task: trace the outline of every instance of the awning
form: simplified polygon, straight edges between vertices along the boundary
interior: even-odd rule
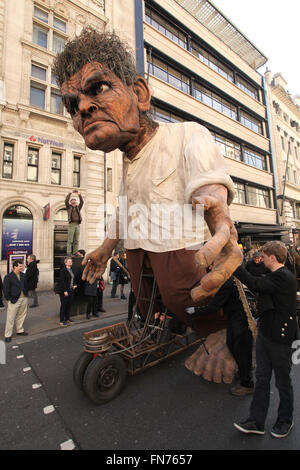
[[[250,234],[256,235],[256,234],[260,236],[269,236],[273,233],[275,235],[285,235],[291,231],[291,227],[288,227],[280,225],[275,225],[253,224],[239,222],[235,224],[236,229],[239,234],[247,234],[252,235]]]

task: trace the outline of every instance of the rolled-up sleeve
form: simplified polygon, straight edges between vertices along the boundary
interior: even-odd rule
[[[217,184],[223,185],[228,189],[227,203],[230,204],[234,198],[235,191],[233,182],[229,175],[227,174],[225,160],[209,131],[204,127],[194,122],[192,132],[188,138],[185,148],[185,153],[184,157],[186,185],[185,194],[185,199],[186,203],[191,203],[192,194],[199,188],[206,185]]]

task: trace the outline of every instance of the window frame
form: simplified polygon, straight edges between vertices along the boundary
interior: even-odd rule
[[[83,158],[79,155],[73,155],[73,186],[76,187],[80,188],[81,186],[81,158]],[[79,163],[79,169],[78,172],[75,168],[75,161],[78,161]],[[78,180],[78,185],[76,181],[76,184],[75,181],[74,177],[77,176]]]
[[[39,147],[29,146],[27,148],[27,181],[30,182],[38,182],[39,176],[39,152],[40,148]],[[30,151],[34,151],[37,152],[37,164],[35,164],[29,163],[29,153]],[[29,168],[35,168],[36,170],[36,179],[29,179]]]
[[[62,154],[59,152],[55,150],[52,150],[51,155],[51,184],[56,185],[61,185],[61,179],[62,161]],[[58,168],[53,166],[53,157],[54,155],[59,157],[59,166]],[[58,174],[59,176],[59,182],[52,182],[52,175],[54,174]]]
[[[14,150],[15,144],[13,143],[4,141],[3,144],[3,151],[2,170],[2,178],[9,179],[13,179],[13,172],[14,154]],[[11,160],[7,160],[5,157],[5,147],[7,146],[12,148],[12,158]],[[4,168],[5,164],[10,167],[11,171],[10,172],[10,176],[5,176],[4,173]]]

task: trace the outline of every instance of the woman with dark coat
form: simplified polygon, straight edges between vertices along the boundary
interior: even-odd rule
[[[92,284],[86,281],[85,283],[84,292],[84,293],[88,300],[87,305],[87,307],[86,318],[89,319],[91,314],[95,317],[99,317],[99,314],[97,313],[98,301],[97,293],[99,280],[97,280]]]
[[[74,290],[77,286],[74,281],[75,276],[72,270],[72,258],[67,256],[64,260],[64,266],[61,268],[58,286],[61,304],[60,313],[60,326],[64,327],[69,325],[68,324],[73,321],[70,318],[70,313],[73,297]]]
[[[36,290],[38,284],[39,276],[39,270],[37,266],[40,260],[36,260],[36,256],[32,254],[27,256],[27,260],[28,264],[25,275],[25,286],[28,292],[29,296],[33,298],[33,304],[29,306],[31,308],[38,307],[38,299],[37,295]]]

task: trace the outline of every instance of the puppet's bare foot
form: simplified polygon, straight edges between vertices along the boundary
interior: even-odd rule
[[[212,381],[216,383],[221,383],[222,379],[226,383],[231,383],[232,381],[236,366],[236,363],[226,344],[226,330],[224,329],[208,336],[205,342],[205,346],[209,354],[206,351],[203,345],[202,345],[186,360],[185,365],[188,369],[198,376],[202,376],[205,380]]]

